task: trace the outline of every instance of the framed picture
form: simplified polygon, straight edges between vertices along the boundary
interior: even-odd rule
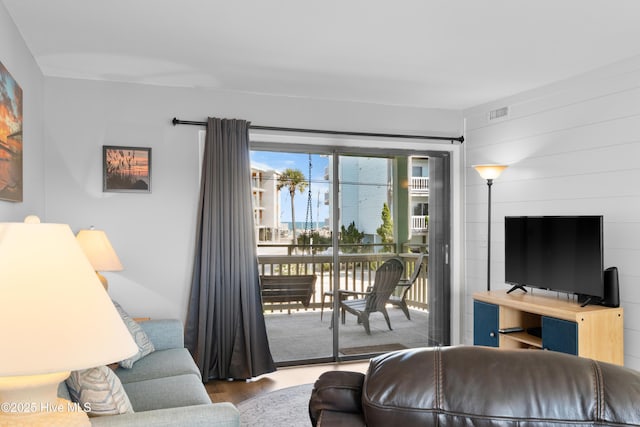
[[[23,102],[23,91],[5,67],[0,62],[0,200],[19,202],[23,201],[23,144],[22,140],[23,118],[22,110]]]
[[[140,192],[147,193],[151,192],[151,148],[146,147],[107,146],[103,146],[103,192]]]

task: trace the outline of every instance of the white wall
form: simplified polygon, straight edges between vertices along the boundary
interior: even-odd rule
[[[604,267],[617,266],[619,270],[621,301],[625,311],[625,365],[640,369],[640,177],[640,83],[640,56],[572,79],[466,111],[465,173],[466,177],[466,255],[466,293],[464,313],[464,343],[472,343],[472,293],[486,289],[487,185],[470,165],[485,163],[503,163],[511,165],[494,184],[492,194],[492,289],[506,288],[504,281],[504,215],[604,214]],[[505,106],[510,107],[510,116],[505,120],[489,124],[487,118],[488,111]]]
[[[462,133],[462,112],[408,108],[232,93],[197,89],[169,88],[131,84],[51,78],[45,78],[46,179],[48,184],[46,196],[47,220],[69,223],[75,231],[93,225],[106,231],[125,267],[125,272],[105,273],[110,283],[110,294],[133,315],[159,317],[176,316],[184,319],[190,285],[198,187],[198,127],[184,125],[175,127],[169,122],[174,116],[186,120],[204,120],[209,116],[246,119],[257,125],[376,132],[458,135]],[[101,145],[123,145],[152,147],[152,194],[102,193]],[[429,144],[422,141],[412,146],[426,148]],[[344,144],[359,145],[363,142],[348,141]]]
[[[0,222],[12,221],[22,221],[28,214],[36,214],[44,220],[45,215],[44,202],[45,185],[44,180],[44,171],[43,108],[43,76],[4,6],[0,1],[0,61],[21,87],[23,91],[23,202],[16,203],[0,200]]]

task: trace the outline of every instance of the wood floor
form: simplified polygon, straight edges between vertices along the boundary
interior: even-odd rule
[[[350,371],[365,372],[369,364],[369,361],[359,361],[357,362],[344,362],[340,363],[312,365],[300,367],[293,367],[279,368],[276,372],[264,375],[250,381],[221,381],[223,380],[211,381],[205,385],[209,395],[213,402],[230,402],[236,404],[253,397],[276,390],[296,385],[314,382],[322,372],[333,370],[345,370]]]

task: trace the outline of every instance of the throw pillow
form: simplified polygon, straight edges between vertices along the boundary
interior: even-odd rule
[[[87,411],[90,416],[114,415],[134,412],[129,399],[119,379],[112,370],[105,366],[98,367],[77,371],[73,371],[66,382],[71,397],[74,402],[78,403],[83,410]]]
[[[153,352],[155,349],[152,343],[145,332],[140,325],[127,314],[117,302],[113,301],[113,303],[127,327],[134,340],[138,346],[139,351],[133,356],[120,362],[120,366],[124,368],[130,369],[136,361]]]

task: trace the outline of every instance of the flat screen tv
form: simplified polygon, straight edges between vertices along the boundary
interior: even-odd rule
[[[505,281],[513,286],[511,290],[525,286],[565,292],[600,299],[604,298],[603,271],[603,216],[507,216],[505,220]]]

